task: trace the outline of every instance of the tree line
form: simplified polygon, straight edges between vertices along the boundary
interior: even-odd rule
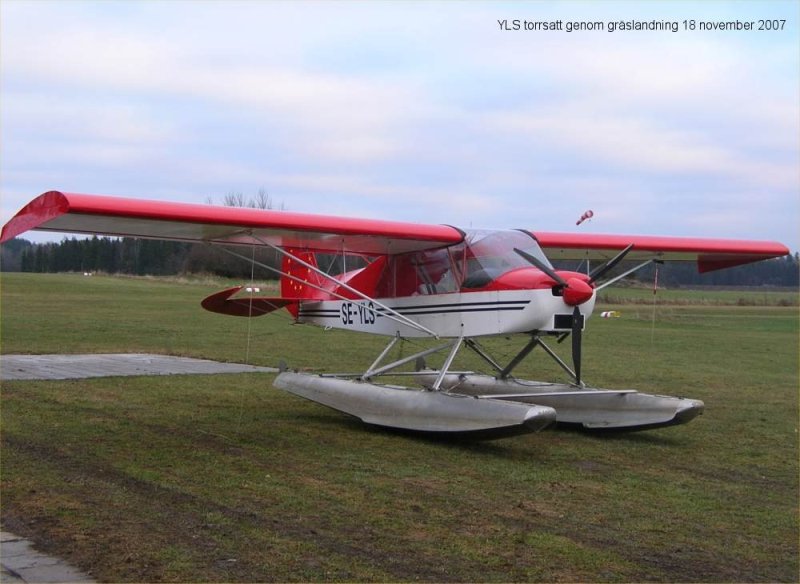
[[[143,239],[99,237],[95,236],[88,239],[66,238],[60,242],[35,244],[24,239],[16,238],[2,245],[2,257],[0,267],[4,272],[12,271],[45,273],[68,272],[101,272],[111,274],[150,275],[156,276],[205,273],[232,278],[249,278],[251,274],[250,263],[231,256],[218,247],[202,244]],[[276,252],[258,247],[253,255],[249,247],[238,252],[277,269],[281,264]],[[270,278],[275,277],[274,273],[260,276]]]
[[[658,266],[658,284],[665,287],[688,286],[724,286],[728,287],[747,286],[797,287],[800,283],[800,254],[796,253],[782,257],[700,274],[694,262],[671,262]],[[644,269],[637,275],[638,279],[648,282],[654,281],[656,267],[652,265]]]
[[[66,238],[60,242],[35,244],[17,237],[1,246],[0,270],[7,272],[13,271],[46,273],[59,272],[103,272],[111,274],[150,275],[169,275],[207,273],[230,278],[249,279],[251,275],[251,262],[233,257],[218,246],[202,244],[143,239],[98,237],[88,239]],[[707,285],[728,286],[764,286],[797,287],[800,279],[800,256],[796,253],[783,257],[699,275],[694,262],[670,262],[657,266],[659,286],[666,287]],[[253,248],[242,246],[236,252],[275,269],[280,268],[281,258],[277,252],[261,247]],[[636,273],[634,278],[646,282],[654,282],[656,266],[651,265]],[[255,272],[259,279],[269,279],[277,277],[275,273],[256,265]],[[626,268],[624,261],[617,270],[618,274]],[[581,269],[576,266],[563,265],[564,268]]]
[[[111,274],[151,275],[155,276],[199,273],[205,273],[232,278],[251,277],[251,263],[233,258],[221,248],[205,244],[130,238],[94,237],[88,239],[66,238],[58,243],[34,244],[24,239],[16,238],[0,246],[0,271],[13,271],[46,273],[63,272],[103,272]],[[262,186],[254,196],[249,197],[240,192],[230,192],[223,197],[222,204],[226,206],[269,210],[275,208],[274,200]],[[273,249],[248,249],[246,255],[256,261],[270,266],[273,270],[280,267],[281,260]],[[275,271],[263,270],[268,272],[267,278],[275,277]],[[285,205],[281,201],[277,210],[285,210]],[[211,205],[215,203],[210,196],[205,203]]]

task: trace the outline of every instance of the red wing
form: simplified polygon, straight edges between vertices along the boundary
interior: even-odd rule
[[[553,260],[568,259],[598,259],[607,260],[632,243],[635,245],[625,260],[648,259],[677,260],[688,260],[697,261],[700,273],[783,256],[789,253],[788,248],[778,242],[680,237],[608,235],[543,232],[533,232],[536,238],[548,257]]]
[[[157,239],[233,244],[262,245],[266,242],[279,246],[311,249],[318,251],[345,252],[379,255],[401,253],[459,243],[464,235],[453,227],[251,209],[73,194],[50,191],[34,199],[3,227],[0,243],[31,229],[50,231],[152,238]],[[631,243],[635,245],[627,259],[650,258],[670,260],[697,260],[701,272],[787,255],[788,249],[780,243],[753,241],[643,236],[629,236],[535,232],[540,244],[552,259],[608,259]]]
[[[317,251],[346,252],[374,255],[394,254],[452,244],[462,241],[464,235],[454,227],[306,214],[277,211],[143,200],[50,191],[39,196],[26,206],[3,227],[0,242],[6,241],[30,229],[59,232],[138,237],[158,239],[230,244],[263,245],[264,241],[277,246],[313,249]]]

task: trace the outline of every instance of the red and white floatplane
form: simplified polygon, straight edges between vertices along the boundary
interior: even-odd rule
[[[206,310],[234,316],[257,316],[285,308],[297,322],[388,337],[387,346],[364,370],[348,374],[313,374],[284,370],[275,378],[274,386],[377,425],[414,431],[496,436],[537,431],[557,421],[597,429],[644,429],[685,423],[704,411],[702,401],[588,386],[581,376],[582,331],[593,311],[598,290],[651,263],[676,260],[694,260],[702,273],[786,255],[789,249],[776,242],[671,237],[585,234],[513,230],[487,231],[432,225],[66,193],[51,190],[34,199],[3,227],[1,242],[32,229],[61,232],[175,240],[219,245],[243,261],[254,261],[236,248],[256,246],[271,248],[282,257],[279,267],[261,264],[280,276],[280,297],[258,297],[240,293],[240,286],[218,292],[201,301]],[[568,382],[558,384],[519,379],[512,375],[516,367],[536,348],[553,358],[566,373]],[[524,337],[524,346],[507,362],[499,362],[480,342],[497,335]],[[465,347],[475,352],[487,364],[489,375],[451,370],[456,354]],[[395,360],[388,358],[398,341],[423,337],[436,339],[433,346]],[[550,260],[592,260],[597,266],[587,273],[555,269]],[[548,344],[552,338],[561,341],[571,335],[572,363],[568,365]],[[408,375],[417,387],[381,383],[382,376]],[[422,359],[438,352],[445,358],[436,371],[421,366]],[[320,254],[337,256],[339,271],[321,270]],[[604,280],[623,259],[634,266],[614,278]]]

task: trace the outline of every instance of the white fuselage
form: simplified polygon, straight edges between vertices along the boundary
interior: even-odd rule
[[[440,337],[471,337],[539,331],[569,331],[574,307],[567,305],[561,297],[553,295],[550,289],[535,290],[508,290],[424,295],[395,298],[379,298],[375,300],[430,330]],[[422,337],[431,335],[390,317],[385,309],[368,300],[329,300],[325,301],[302,301],[297,321],[321,326],[391,336]],[[591,316],[595,301],[594,296],[578,308],[585,319]]]

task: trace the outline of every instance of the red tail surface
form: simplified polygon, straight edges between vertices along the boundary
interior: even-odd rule
[[[296,305],[296,301],[292,299],[261,297],[247,297],[233,298],[244,286],[236,286],[208,296],[201,302],[201,306],[208,311],[226,315],[251,317],[264,315],[285,306],[291,311]]]
[[[282,297],[297,300],[323,300],[334,298],[330,294],[318,288],[326,290],[333,288],[332,283],[305,265],[292,258],[284,256],[282,263],[283,274],[280,280]],[[319,267],[314,252],[287,249],[294,257],[317,269]],[[299,310],[299,304],[295,303],[287,306],[287,310],[296,318]]]
[[[317,288],[322,288],[326,290],[333,287],[331,282],[301,263],[292,258],[284,256],[282,264],[282,270],[285,274],[281,276],[281,294],[283,298],[316,300],[331,299],[331,295]],[[313,267],[318,268],[315,254],[312,252],[289,249],[287,251],[300,260]]]

